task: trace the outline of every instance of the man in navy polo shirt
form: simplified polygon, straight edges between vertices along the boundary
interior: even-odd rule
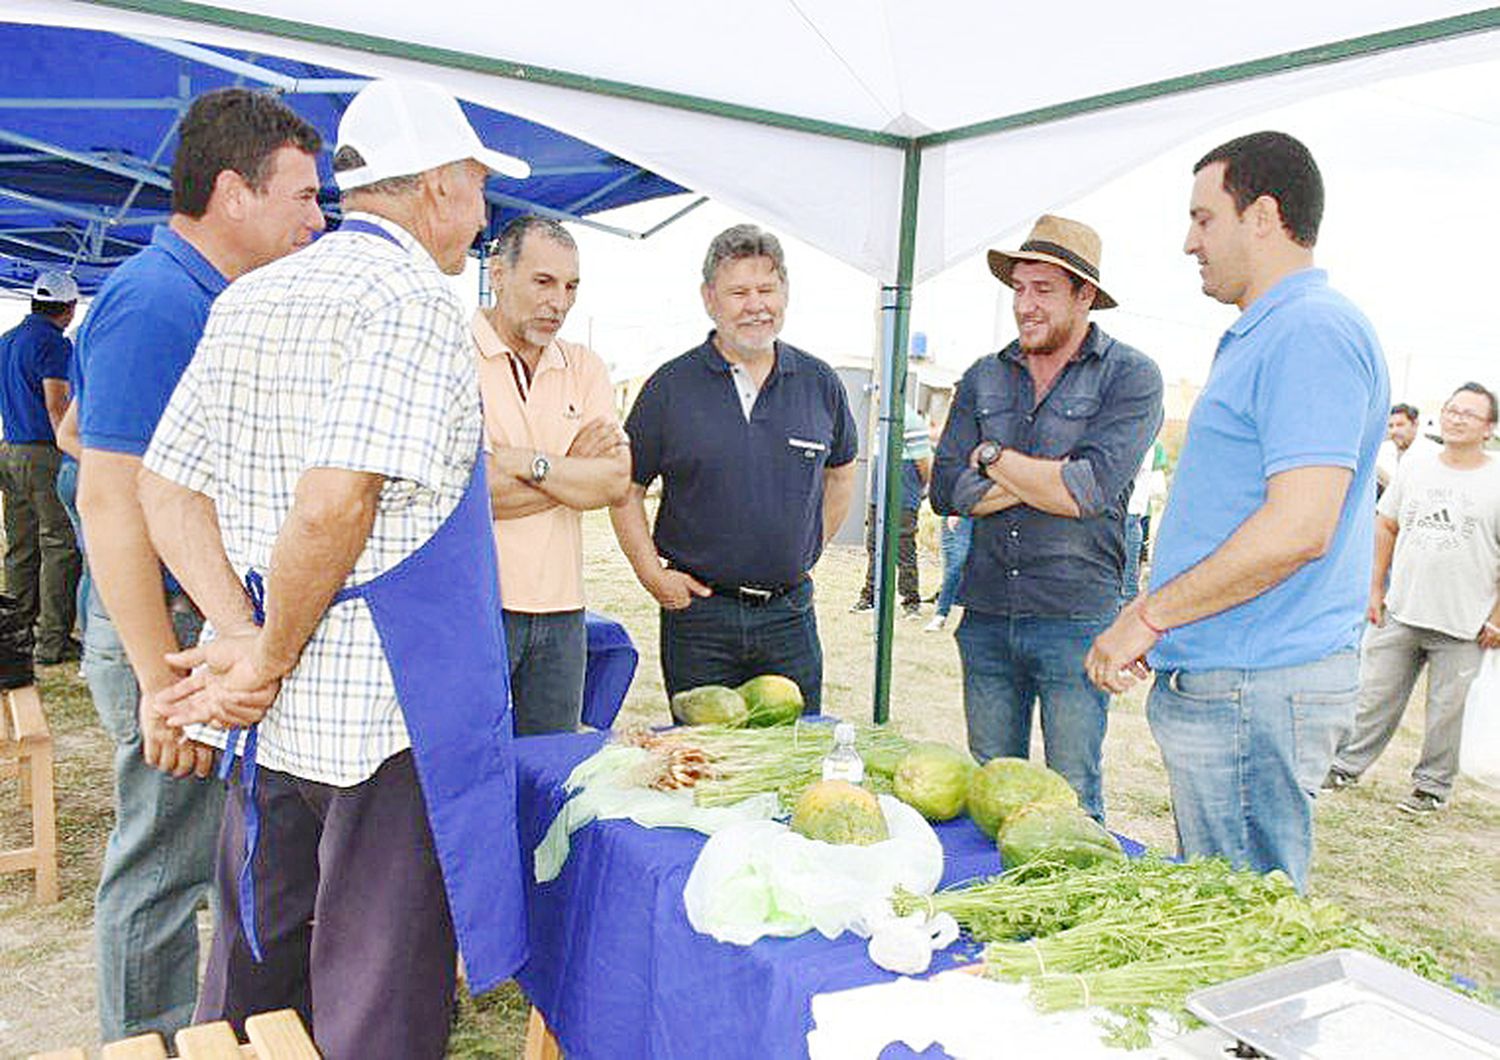
[[[73,346],[63,333],[74,317],[79,293],[75,281],[64,272],[41,272],[33,286],[31,312],[15,329],[0,337],[0,416],[4,425],[4,444],[0,448],[0,487],[4,493],[6,589],[17,601],[17,614],[29,632],[35,625],[34,652],[37,663],[52,664],[78,658],[78,646],[72,637],[75,614],[74,596],[82,567],[70,521],[55,491],[62,457],[56,443],[56,428],[68,404],[68,372]]]
[[[1384,357],[1369,320],[1312,265],[1324,201],[1322,178],[1306,146],[1284,133],[1264,132],[1235,139],[1209,152],[1196,166],[1185,252],[1199,260],[1203,292],[1242,311],[1220,341],[1207,383],[1192,412],[1174,484],[1159,532],[1148,594],[1138,597],[1095,642],[1085,663],[1098,686],[1120,692],[1145,674],[1146,660],[1157,672],[1146,710],[1167,769],[1180,845],[1185,856],[1217,855],[1263,872],[1280,869],[1305,889],[1312,849],[1312,800],[1329,770],[1337,744],[1354,719],[1359,687],[1358,640],[1366,609],[1373,557],[1375,460],[1386,427],[1389,387]]]
[[[102,723],[115,742],[116,823],[106,849],[96,905],[99,1017],[105,1042],[153,1030],[169,1034],[190,1021],[197,992],[197,905],[207,894],[223,803],[222,785],[208,777],[213,749],[180,739],[153,708],[153,699],[181,677],[164,656],[195,639],[202,618],[172,582],[164,589],[161,560],[149,538],[136,487],[141,460],[164,409],[201,336],[212,303],[230,280],[305,245],[322,226],[315,159],[321,144],[317,131],[268,93],[226,88],[197,98],[182,120],[172,172],[172,217],[154,232],[151,245],[118,268],[96,297],[79,335],[80,387],[78,413],[83,450],[78,503],[87,539],[94,585],[85,637],[85,673]],[[196,601],[221,636],[249,624],[240,601]]]
[[[798,682],[809,714],[821,709],[822,657],[808,572],[847,515],[853,488],[856,429],[842,384],[827,363],[778,340],[789,296],[783,252],[776,238],[752,225],[738,225],[714,237],[705,260],[701,294],[715,328],[702,345],[665,364],[647,380],[627,420],[633,461],[631,493],[611,512],[616,534],[639,580],[661,606],[660,643],[664,681],[669,694],[706,684],[737,685],[761,673],[780,673]],[[643,506],[646,488],[660,476],[662,497],[653,534]]]

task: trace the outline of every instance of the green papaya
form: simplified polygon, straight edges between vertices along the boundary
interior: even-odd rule
[[[893,777],[893,792],[899,799],[918,810],[927,820],[942,821],[951,819],[963,812],[966,803],[970,774],[975,767],[971,756],[940,743],[918,743],[901,758]]]
[[[1086,867],[1102,860],[1124,860],[1125,856],[1119,843],[1105,828],[1079,808],[1059,805],[1032,804],[1013,815],[1000,830],[998,842],[1003,865],[1007,870],[1042,857],[1075,867]]]
[[[841,845],[869,845],[889,839],[888,826],[876,796],[865,789],[841,780],[828,780],[814,783],[798,798],[790,824],[792,830],[808,838]]]
[[[1032,803],[1077,807],[1077,796],[1065,778],[1044,766],[1023,759],[1002,757],[991,760],[972,774],[969,785],[967,803],[970,816],[986,835],[994,838],[1007,820],[1022,808]]]
[[[743,727],[748,716],[748,709],[744,699],[736,689],[717,685],[707,685],[677,693],[670,698],[670,709],[675,719],[687,725],[720,725],[733,728]]]
[[[793,724],[803,711],[804,701],[800,688],[792,679],[776,674],[764,674],[753,678],[739,686],[737,690],[746,703],[748,714],[746,726],[754,728]]]

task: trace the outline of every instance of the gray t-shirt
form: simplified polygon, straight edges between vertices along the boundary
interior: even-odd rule
[[[1414,455],[1401,462],[1398,472],[1379,502],[1378,512],[1399,524],[1387,598],[1387,613],[1404,624],[1438,631],[1467,640],[1476,637],[1496,603],[1500,573],[1500,460],[1488,456],[1483,466],[1458,470],[1443,463],[1438,452]]]

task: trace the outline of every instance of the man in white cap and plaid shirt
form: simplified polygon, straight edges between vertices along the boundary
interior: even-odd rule
[[[161,554],[196,600],[238,600],[255,612],[258,631],[219,638],[174,660],[197,671],[178,688],[172,722],[203,722],[194,737],[225,747],[226,774],[239,764],[220,841],[216,930],[197,1018],[242,1021],[255,1012],[292,1005],[309,1021],[321,1053],[328,1058],[439,1058],[445,1051],[455,984],[455,941],[476,994],[506,980],[526,957],[521,860],[514,825],[514,762],[490,503],[480,451],[481,415],[467,316],[450,285],[487,218],[483,189],[490,171],[524,177],[526,164],[483,147],[454,99],[434,84],[374,81],[351,103],[340,124],[333,164],[346,209],[341,227],[298,255],[260,270],[223,294],[147,453],[143,494]]]

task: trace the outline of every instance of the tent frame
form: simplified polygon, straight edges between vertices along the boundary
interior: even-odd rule
[[[82,0],[96,6],[238,30],[638,102],[898,150],[904,155],[897,266],[893,284],[882,289],[883,353],[880,429],[884,436],[874,476],[877,489],[877,629],[872,714],[878,724],[888,720],[894,603],[895,555],[899,522],[899,495],[892,470],[900,466],[903,436],[902,404],[907,374],[909,317],[916,244],[922,154],[928,149],[1168,97],[1500,29],[1500,8],[1488,8],[1155,81],[918,136],[906,136],[530,64],[180,0]]]

